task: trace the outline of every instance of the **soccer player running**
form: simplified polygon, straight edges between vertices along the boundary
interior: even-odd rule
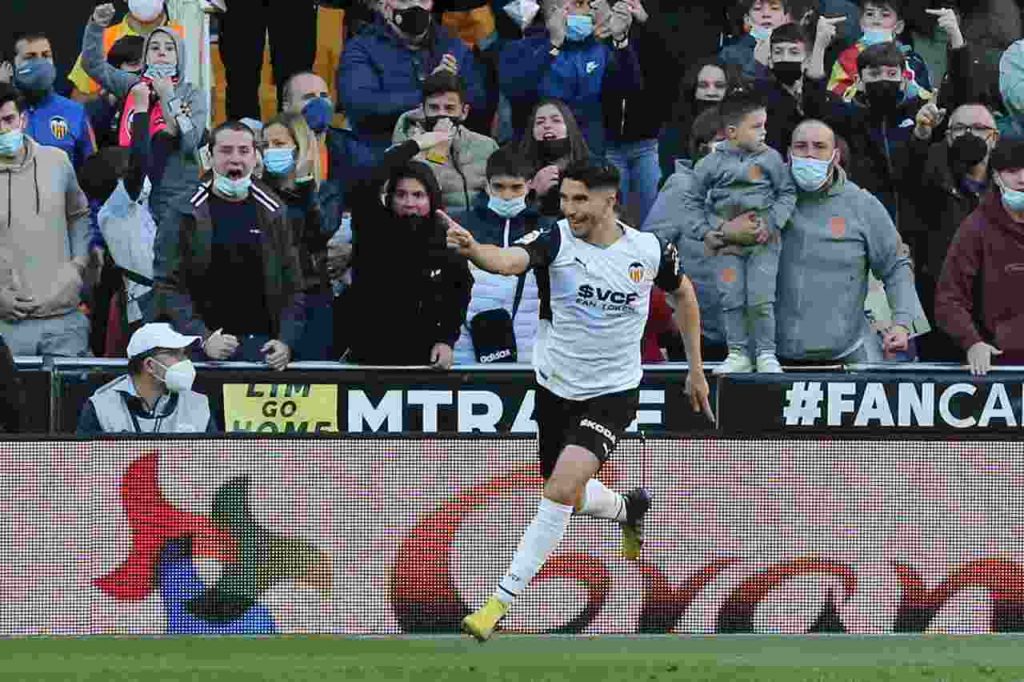
[[[646,324],[651,288],[656,285],[675,296],[676,320],[682,334],[689,366],[686,388],[693,408],[713,420],[701,356],[699,307],[691,281],[680,271],[675,245],[662,243],[656,235],[638,231],[617,220],[615,207],[620,178],[615,167],[582,162],[566,169],[560,187],[561,210],[565,218],[548,230],[531,232],[508,248],[478,244],[470,232],[448,218],[447,244],[487,272],[515,276],[534,268],[541,297],[541,320],[534,352],[537,389],[535,414],[539,432],[539,457],[545,485],[537,513],[525,531],[507,573],[482,608],[462,620],[463,631],[484,642],[560,542],[573,512],[621,524],[623,556],[637,560],[643,543],[643,519],[650,505],[650,495],[641,487],[622,494],[611,491],[595,477],[636,415],[641,377],[641,338]]]

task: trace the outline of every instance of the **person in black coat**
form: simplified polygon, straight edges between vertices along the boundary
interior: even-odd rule
[[[466,315],[472,280],[466,260],[446,246],[448,219],[442,208],[441,190],[430,167],[412,159],[419,153],[450,140],[451,130],[425,133],[388,150],[380,166],[359,181],[352,195],[353,258],[352,265],[352,285],[342,299],[335,317],[335,348],[348,349],[344,357],[350,362],[375,365],[428,365],[447,370],[453,365],[453,349]]]

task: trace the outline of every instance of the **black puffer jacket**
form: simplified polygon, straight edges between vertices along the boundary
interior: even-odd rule
[[[466,260],[446,246],[446,225],[435,213],[442,207],[440,189],[432,172],[426,165],[412,160],[421,149],[411,140],[389,150],[378,168],[357,184],[352,196],[353,255],[352,270],[353,281],[336,328],[342,338],[335,338],[336,348],[349,348],[348,361],[362,364],[385,365],[429,365],[431,348],[438,342],[454,346],[465,318],[472,282]],[[415,221],[399,218],[380,199],[383,183],[387,181],[390,194],[398,179],[411,176],[427,187],[431,200],[431,217]]]

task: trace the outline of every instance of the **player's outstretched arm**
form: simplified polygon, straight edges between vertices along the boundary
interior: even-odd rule
[[[701,330],[699,306],[692,282],[686,275],[680,275],[679,285],[673,293],[675,305],[675,320],[683,340],[689,369],[686,385],[692,408],[696,412],[703,412],[710,421],[715,422],[714,414],[709,404],[709,387],[705,378],[701,348]]]
[[[527,271],[530,265],[530,256],[526,249],[516,246],[504,248],[493,245],[483,245],[478,243],[471,233],[442,211],[437,211],[438,216],[448,224],[447,235],[448,246],[467,258],[480,269],[496,274],[517,276]]]

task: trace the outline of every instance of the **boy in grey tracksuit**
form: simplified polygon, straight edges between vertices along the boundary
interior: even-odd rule
[[[697,163],[693,182],[685,193],[683,223],[695,238],[704,240],[707,250],[715,256],[718,286],[729,356],[715,373],[749,372],[756,366],[749,349],[753,344],[757,372],[780,372],[781,368],[776,358],[775,317],[774,311],[776,282],[781,245],[780,234],[792,214],[796,200],[796,189],[787,166],[779,153],[764,144],[767,113],[763,104],[744,92],[726,98],[721,107],[722,122],[728,138]],[[734,218],[751,212],[755,214],[758,227],[755,233],[737,237],[724,234],[722,227]]]

